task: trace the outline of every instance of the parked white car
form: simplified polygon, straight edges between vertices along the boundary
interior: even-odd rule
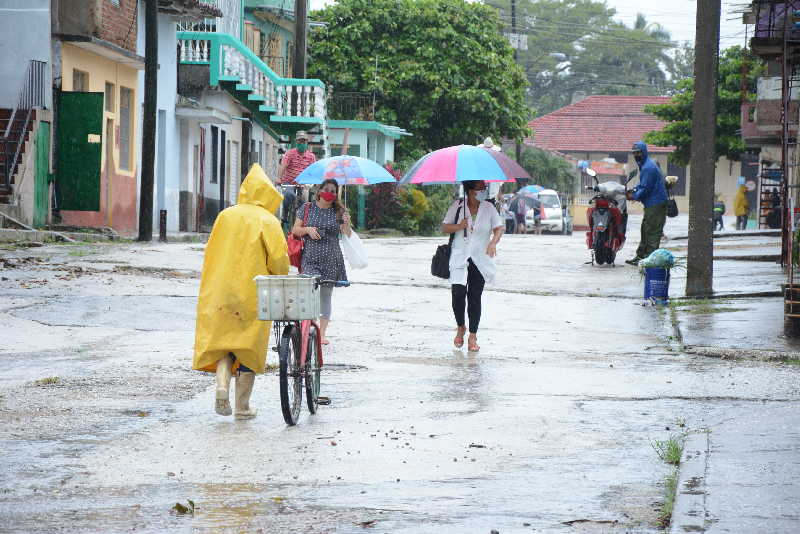
[[[540,227],[543,231],[563,233],[564,229],[564,216],[559,196],[555,190],[549,189],[545,189],[536,194],[543,207],[544,212],[541,216]],[[533,210],[529,210],[526,216],[526,226],[529,231],[535,229],[535,215]]]

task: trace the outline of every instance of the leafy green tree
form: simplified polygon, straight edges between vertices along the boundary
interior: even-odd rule
[[[573,167],[563,159],[544,150],[532,147],[528,147],[523,151],[520,164],[534,178],[532,183],[564,193],[572,193],[574,188],[575,172]]]
[[[716,158],[725,157],[737,161],[745,148],[739,131],[741,127],[741,104],[744,98],[753,99],[742,94],[743,86],[751,96],[757,79],[764,71],[764,63],[737,45],[723,51],[719,59],[716,140]],[[688,165],[691,153],[691,124],[694,93],[693,78],[687,78],[678,82],[675,94],[667,104],[646,106],[644,110],[669,123],[661,130],[648,133],[645,137],[646,142],[660,146],[675,146],[676,150],[670,156],[671,161],[679,165]],[[746,72],[746,77],[742,85],[742,72]]]
[[[591,94],[612,94],[655,95],[666,94],[673,84],[667,74],[671,72],[674,60],[671,51],[675,46],[666,30],[658,24],[650,22],[639,14],[632,28],[614,20],[615,10],[602,1],[592,0],[517,0],[517,32],[527,34],[528,50],[519,51],[519,61],[524,67],[531,85],[528,94],[528,102],[540,115],[569,104],[572,94],[578,90]],[[499,10],[508,32],[511,28],[510,0],[486,0]]]
[[[428,150],[464,143],[474,144],[488,135],[498,138],[520,138],[528,133],[527,123],[532,114],[525,102],[526,82],[522,71],[514,62],[512,49],[501,33],[502,26],[495,10],[482,4],[458,0],[341,0],[313,13],[313,18],[327,25],[313,30],[309,36],[310,54],[309,74],[333,86],[333,91],[376,92],[376,120],[409,129],[415,136],[402,140],[400,157],[413,150]]]
[[[685,43],[679,48],[675,49],[672,65],[670,72],[672,81],[676,83],[686,78],[692,78],[694,75],[694,65],[695,57],[693,44]]]
[[[669,52],[672,46],[669,33],[656,23],[648,23],[643,15],[639,14],[632,29],[617,23],[610,25],[604,32],[594,34],[584,40],[585,50],[576,58],[570,70],[575,77],[585,82],[585,90],[591,94],[612,94],[657,95],[665,93],[669,84],[667,73],[672,67],[673,59]]]

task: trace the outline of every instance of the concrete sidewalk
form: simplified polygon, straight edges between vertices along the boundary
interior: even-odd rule
[[[690,532],[723,533],[758,533],[797,532],[800,521],[798,480],[800,476],[800,416],[795,407],[774,399],[755,411],[751,409],[744,413],[734,408],[705,430],[688,435],[681,464],[678,488],[670,531],[676,534]]]
[[[693,430],[687,437],[680,468],[670,532],[754,533],[797,532],[800,527],[800,485],[800,413],[787,397],[766,398],[740,392],[752,391],[750,377],[742,384],[740,379],[730,378],[731,398],[736,403],[706,420],[704,426]],[[800,341],[783,336],[783,318],[780,298],[764,298],[718,304],[726,312],[698,314],[677,312],[676,329],[683,343],[690,346],[702,346],[718,350],[723,357],[742,358],[731,364],[732,368],[751,371],[766,364],[746,359],[757,353],[792,359],[788,362],[767,364],[778,366],[796,366],[800,353]]]

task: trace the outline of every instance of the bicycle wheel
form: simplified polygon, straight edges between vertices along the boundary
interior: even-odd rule
[[[314,414],[317,410],[320,388],[320,376],[321,372],[320,357],[317,347],[317,339],[318,333],[316,327],[309,328],[308,347],[306,361],[305,383],[307,406],[310,413]]]
[[[279,376],[281,405],[284,419],[287,424],[293,426],[298,422],[302,400],[302,379],[300,369],[299,329],[294,324],[285,326],[279,346]]]

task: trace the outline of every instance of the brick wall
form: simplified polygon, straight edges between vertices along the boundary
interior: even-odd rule
[[[136,52],[137,30],[136,12],[137,0],[96,0],[100,6],[102,17],[101,26],[97,37],[115,44],[132,52]]]

